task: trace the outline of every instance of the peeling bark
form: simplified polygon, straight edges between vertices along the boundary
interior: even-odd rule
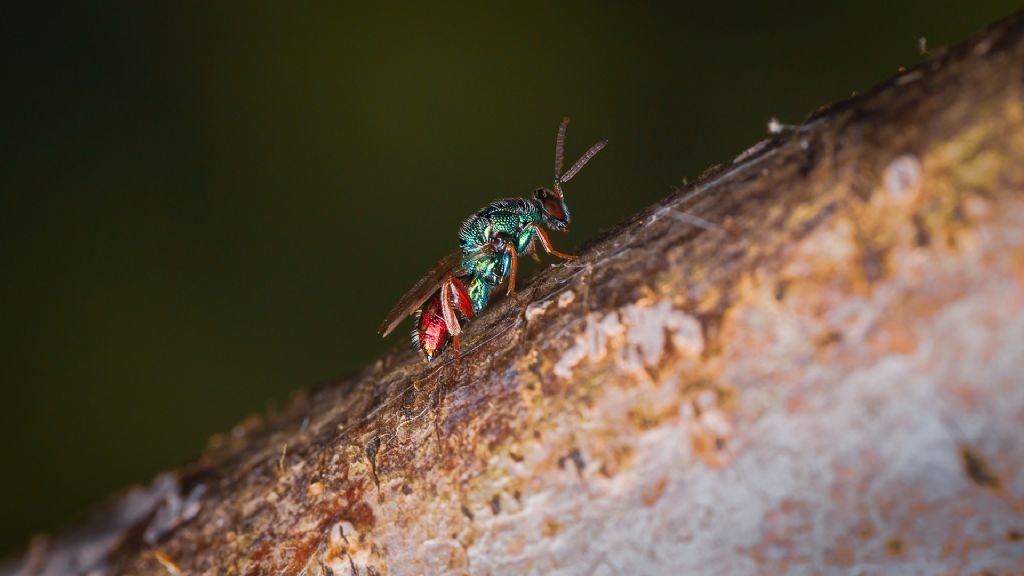
[[[443,362],[427,366],[402,346],[355,379],[306,393],[283,414],[244,422],[231,435],[215,438],[200,460],[120,497],[79,530],[37,542],[0,573],[47,574],[558,574],[756,573],[842,571],[881,573],[1018,573],[1024,565],[1024,128],[1024,16],[1017,15],[958,47],[865,93],[819,113],[793,131],[762,143],[586,246],[578,262],[550,266],[522,290],[526,310],[503,300],[474,322],[463,336],[464,362],[458,378]],[[692,214],[721,225],[709,231],[693,225]]]

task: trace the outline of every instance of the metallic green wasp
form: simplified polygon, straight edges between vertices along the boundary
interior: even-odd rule
[[[456,370],[459,360],[460,315],[464,320],[472,319],[486,307],[494,290],[508,280],[507,294],[519,302],[515,292],[518,258],[523,255],[535,255],[535,245],[538,241],[547,253],[568,260],[577,258],[554,249],[545,228],[566,231],[570,220],[570,213],[565,201],[562,186],[574,177],[584,165],[606,145],[606,140],[598,141],[566,171],[562,172],[566,129],[570,119],[564,117],[558,129],[555,147],[555,176],[552,188],[537,188],[532,197],[497,200],[478,211],[464,222],[459,233],[460,249],[440,261],[401,298],[384,320],[379,330],[382,337],[390,334],[405,317],[414,314],[417,322],[412,334],[414,346],[429,360],[435,358],[451,340]]]

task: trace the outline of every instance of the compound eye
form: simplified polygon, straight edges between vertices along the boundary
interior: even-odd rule
[[[565,221],[565,211],[564,211],[561,203],[556,198],[548,197],[544,199],[543,203],[545,211],[552,217],[559,221]]]
[[[539,200],[543,201],[549,197],[549,193],[544,188],[539,188],[535,190],[535,197]]]

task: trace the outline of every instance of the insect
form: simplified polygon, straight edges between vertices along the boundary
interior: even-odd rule
[[[507,295],[520,303],[515,290],[519,256],[532,255],[536,258],[535,245],[538,241],[548,254],[567,260],[576,259],[573,255],[562,253],[553,247],[545,228],[567,231],[570,215],[561,187],[574,177],[584,165],[606,145],[606,140],[598,141],[566,171],[562,172],[566,131],[569,119],[564,117],[557,131],[555,147],[555,176],[552,188],[537,188],[531,198],[500,199],[479,210],[462,224],[459,233],[460,248],[440,261],[401,298],[386,317],[378,332],[386,338],[410,313],[416,318],[412,334],[413,344],[430,361],[442,352],[450,341],[453,349],[453,364],[457,371],[459,363],[459,339],[462,329],[459,318],[469,321],[486,307],[494,290],[508,280]]]

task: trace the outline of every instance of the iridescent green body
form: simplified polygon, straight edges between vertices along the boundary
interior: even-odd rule
[[[469,277],[467,288],[474,311],[478,313],[487,306],[492,289],[502,284],[510,272],[512,253],[504,248],[504,241],[512,242],[518,255],[532,253],[538,225],[547,225],[553,228],[563,228],[564,224],[547,222],[552,219],[546,216],[541,200],[516,198],[495,201],[477,212],[463,223],[459,235],[461,248],[464,254],[462,268]],[[491,249],[497,245],[501,247],[496,250]],[[564,212],[568,215],[567,207]]]

